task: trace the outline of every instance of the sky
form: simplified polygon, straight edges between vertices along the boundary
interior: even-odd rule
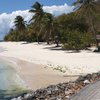
[[[37,1],[44,5],[45,6],[59,5],[62,5],[66,3],[69,5],[70,5],[76,0],[2,0],[2,2],[0,2],[0,13],[2,13],[7,12],[7,13],[18,10],[23,10],[30,9],[31,5],[35,2]]]
[[[0,2],[0,39],[4,39],[2,38],[7,34],[11,27],[12,28],[14,27],[14,23],[13,23],[16,16],[21,15],[23,18],[24,16],[25,21],[29,21],[31,19],[32,15],[32,14],[27,11],[31,8],[31,7],[36,1],[40,2],[43,6],[44,11],[51,13],[56,16],[60,15],[64,13],[68,13],[72,11],[73,11],[74,6],[73,8],[72,3],[76,0],[2,0],[2,2]]]

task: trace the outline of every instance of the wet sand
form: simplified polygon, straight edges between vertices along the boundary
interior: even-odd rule
[[[13,68],[17,71],[17,73],[22,80],[21,83],[22,85],[25,85],[23,86],[29,89],[34,90],[42,88],[44,88],[50,85],[54,85],[65,82],[73,81],[77,79],[79,77],[77,76],[73,76],[67,75],[69,76],[64,75],[64,73],[57,71],[59,70],[54,70],[43,65],[36,64],[32,63],[22,60],[16,59],[17,58],[8,57],[0,56],[0,58],[6,61],[10,64],[11,64]],[[23,83],[25,84],[22,84],[22,82],[24,82]]]
[[[50,68],[43,65],[40,65],[36,64],[21,60],[15,58],[7,57],[3,57],[1,58],[9,62],[14,66],[11,67],[14,67],[17,72],[17,73],[23,81],[25,85],[26,86],[30,89],[34,90],[47,87],[47,86],[51,85],[55,85],[60,83],[72,81],[76,80],[78,76],[64,76],[64,73],[57,71],[59,70],[54,70]]]
[[[64,74],[58,71],[54,70],[42,65],[39,65],[35,64],[20,60],[17,60],[17,63],[20,70],[18,72],[19,75],[27,85],[29,87],[34,90],[41,88],[42,88],[46,87],[50,85],[66,82],[73,81],[78,77],[76,76],[77,77],[72,76],[64,77]]]

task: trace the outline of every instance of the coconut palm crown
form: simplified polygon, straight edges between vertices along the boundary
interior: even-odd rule
[[[14,24],[15,22],[15,26],[17,30],[21,31],[25,30],[25,26],[26,28],[24,18],[21,16],[17,16],[15,19]]]

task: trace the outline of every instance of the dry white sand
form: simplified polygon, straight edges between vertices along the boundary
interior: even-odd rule
[[[100,71],[100,54],[98,53],[92,53],[94,52],[84,50],[79,53],[75,53],[70,51],[56,50],[56,48],[52,48],[55,46],[53,45],[49,45],[51,46],[44,44],[46,43],[41,44],[33,43],[27,44],[20,42],[0,42],[0,46],[1,50],[0,54],[1,56],[12,57],[16,58],[30,62],[37,64],[40,64],[50,66],[56,67],[59,66],[63,69],[61,70],[66,70],[66,73],[64,74],[77,74],[90,73]]]

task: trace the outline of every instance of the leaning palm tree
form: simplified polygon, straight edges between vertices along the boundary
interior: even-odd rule
[[[42,22],[43,29],[42,27],[43,31],[44,29],[44,33],[43,36],[45,40],[46,38],[46,40],[49,45],[49,39],[51,36],[53,28],[53,18],[52,14],[48,13],[45,12]]]
[[[56,41],[54,42],[58,45],[56,46],[59,46],[57,40],[57,35],[58,31],[57,27],[58,29],[56,21],[54,19],[53,15],[49,13],[45,12],[44,15],[44,16],[41,22],[41,26],[40,35],[42,32],[43,37],[47,42],[49,45],[49,40],[51,40],[51,39]],[[56,39],[55,37],[56,35]]]
[[[35,2],[37,3],[33,4],[31,11],[30,9],[29,12],[34,14],[31,20],[33,24],[33,27],[35,31],[37,34],[37,40],[39,44],[38,36],[39,38],[38,29],[41,28],[40,23],[44,15],[43,7],[39,2]]]
[[[15,23],[16,30],[21,31],[21,32],[25,30],[26,27],[24,19],[22,16],[17,16],[15,19],[14,23]]]
[[[100,46],[99,48],[98,42],[96,38],[96,33],[94,25],[94,20],[97,14],[97,12],[100,12],[100,11],[99,7],[100,9],[99,5],[100,7],[99,3],[100,5],[99,0],[78,0],[73,4],[76,5],[77,9],[76,14],[81,15],[83,16],[81,17],[85,17],[89,24],[91,29],[91,31],[93,34],[95,39],[96,45],[98,49],[99,52],[100,50]]]

